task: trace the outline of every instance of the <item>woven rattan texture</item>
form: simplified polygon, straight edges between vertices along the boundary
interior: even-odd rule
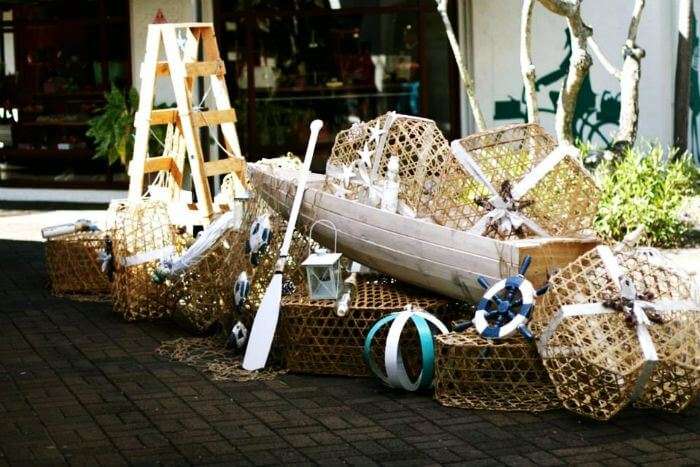
[[[237,278],[236,269],[230,266],[243,254],[245,241],[241,230],[232,228],[226,232],[202,257],[195,265],[176,275],[171,281],[168,288],[168,293],[173,295],[172,300],[174,307],[172,318],[179,324],[192,332],[199,333],[208,331],[219,322],[224,322],[228,323],[227,316],[233,308],[233,299],[234,285]]]
[[[443,405],[471,409],[537,411],[550,410],[561,406],[534,344],[528,342],[519,336],[493,341],[482,338],[473,330],[461,333],[452,333],[436,337],[435,390],[435,398]]]
[[[593,180],[574,155],[568,156],[538,182],[521,200],[533,203],[521,210],[523,214],[536,222],[553,236],[580,236],[588,234],[595,216],[598,199],[598,190]],[[459,143],[478,165],[488,180],[498,190],[508,181],[513,187],[556,147],[555,140],[536,124],[518,124],[478,133],[462,139]],[[429,210],[438,224],[460,229],[470,229],[489,209],[480,205],[477,200],[492,196],[481,182],[464,172],[456,158],[450,157],[443,163],[441,179]],[[485,235],[496,238],[503,238],[496,230],[489,230]],[[534,235],[526,229],[523,238]],[[516,238],[516,234],[512,233],[506,238]]]
[[[98,259],[98,254],[103,248],[107,233],[100,231],[94,232],[79,232],[49,239],[46,243],[46,264],[52,292],[58,295],[78,296],[82,298],[90,298],[101,299],[110,295],[110,284],[107,275],[101,271]]]
[[[113,310],[129,321],[137,320],[158,319],[170,315],[173,307],[172,294],[168,292],[169,283],[157,284],[153,282],[152,276],[158,262],[154,260],[136,265],[122,266],[123,259],[171,246],[175,247],[182,244],[178,239],[175,229],[171,224],[166,205],[161,202],[145,200],[132,204],[124,205],[117,208],[113,243],[115,274],[112,284]]]
[[[399,198],[420,217],[426,217],[430,214],[427,210],[431,192],[439,181],[440,171],[445,160],[449,158],[449,145],[434,121],[403,116],[397,116],[387,133],[384,147],[376,171],[377,178],[383,179],[387,170],[388,161],[391,156],[397,156],[399,160],[399,176],[401,180]],[[372,151],[372,161],[378,142],[370,137],[372,128],[378,126],[384,128],[388,113],[371,121],[338,133],[328,162],[338,167],[351,166],[359,157],[358,152],[362,150],[366,144],[368,149]],[[352,185],[347,197],[351,199],[361,198],[364,187],[360,185]]]
[[[643,357],[635,329],[624,318],[621,312],[588,316],[577,316],[564,319],[550,340],[544,363],[565,407],[575,412],[601,420],[609,419],[629,403],[643,363]],[[664,324],[650,324],[649,329],[660,359],[636,405],[678,411],[688,406],[697,395],[700,388],[700,316],[690,311],[664,315]],[[562,305],[599,302],[617,296],[613,281],[609,276],[596,249],[592,249],[552,277],[550,290],[534,310],[531,327],[538,336]],[[652,264],[648,258],[634,252],[616,254],[624,273],[633,279],[637,292],[650,292],[658,299],[691,299],[690,283],[687,277],[673,270]]]
[[[373,324],[384,315],[401,309],[408,304],[412,304],[434,314],[444,322],[448,322],[457,317],[454,308],[449,300],[384,278],[365,276],[358,283],[355,295],[347,314],[342,317],[336,315],[334,300],[310,300],[304,283],[292,294],[284,298],[280,322],[280,338],[283,364],[291,372],[353,376],[371,376],[370,372],[362,357],[365,336]],[[401,345],[409,367],[416,367],[411,357],[419,357],[419,342],[409,336],[407,341]],[[379,333],[372,350],[377,360],[382,362],[381,351],[386,336]]]

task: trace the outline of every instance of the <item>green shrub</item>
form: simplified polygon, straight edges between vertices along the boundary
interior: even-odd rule
[[[89,128],[86,135],[94,139],[96,145],[95,158],[105,158],[110,165],[120,162],[125,168],[133,153],[134,135],[134,117],[138,107],[139,97],[138,92],[132,88],[126,93],[120,89],[113,86],[109,92],[105,93],[106,105],[97,111],[97,115],[88,122]],[[158,155],[162,151],[161,144],[165,137],[165,126],[160,125],[151,127],[151,133],[149,137],[149,153],[153,156]],[[158,104],[154,109],[172,107],[164,104]]]
[[[675,150],[666,155],[660,145],[649,146],[643,151],[632,148],[626,151],[616,165],[606,161],[599,168],[602,174],[602,194],[595,226],[597,232],[607,240],[620,240],[630,231],[643,224],[645,228],[645,243],[655,246],[664,247],[678,246],[686,240],[691,227],[679,218],[679,209],[687,198],[698,194],[700,173],[688,155],[676,157]]]

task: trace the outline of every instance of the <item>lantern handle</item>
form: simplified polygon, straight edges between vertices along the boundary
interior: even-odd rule
[[[337,228],[335,224],[331,220],[325,219],[319,219],[312,223],[309,229],[309,238],[313,239],[312,235],[314,227],[318,224],[325,224],[329,227],[333,229],[334,235],[334,248],[333,253],[337,253]],[[312,247],[310,242],[309,244],[309,254],[311,254]]]

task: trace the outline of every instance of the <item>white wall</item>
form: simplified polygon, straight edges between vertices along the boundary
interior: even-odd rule
[[[521,0],[472,0],[473,70],[480,102],[489,127],[523,120],[494,120],[495,102],[506,100],[510,95],[520,101],[523,86],[521,78],[519,60],[519,29]],[[643,62],[640,89],[640,138],[657,139],[666,145],[672,141],[673,123],[672,113],[675,59],[675,1],[647,1],[637,42],[647,51]],[[622,63],[621,49],[625,39],[633,4],[631,0],[589,0],[583,3],[583,18],[594,30],[594,36],[612,63],[619,67]],[[565,56],[565,24],[562,18],[552,14],[540,4],[536,4],[533,22],[533,57],[539,78],[559,68]],[[599,110],[603,91],[609,91],[614,96],[619,93],[619,83],[594,59],[590,77],[592,90],[596,95],[596,105]],[[561,80],[539,91],[540,107],[552,107],[548,92],[561,90]],[[549,131],[553,131],[553,116],[549,113],[542,113],[543,124]],[[600,131],[607,136],[617,128],[612,124],[600,125]],[[596,115],[591,115],[589,130],[598,125]]]
[[[131,38],[131,49],[133,86],[138,90],[140,86],[139,68],[145,51],[147,28],[155,16],[158,9],[162,10],[168,22],[195,22],[195,0],[130,0]],[[155,99],[156,103],[174,103],[175,99],[170,84],[165,77],[158,80]],[[202,9],[203,21],[212,21],[212,0],[202,0]],[[161,46],[161,59],[165,58]]]

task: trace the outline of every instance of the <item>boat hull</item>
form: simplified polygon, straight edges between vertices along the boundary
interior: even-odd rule
[[[474,302],[481,298],[483,291],[476,281],[478,275],[494,281],[516,273],[521,260],[528,255],[534,258],[526,276],[537,286],[544,284],[550,275],[596,245],[596,240],[554,238],[501,241],[380,210],[323,191],[324,177],[319,174],[311,174],[303,199],[297,229],[306,233],[313,222],[321,220],[330,221],[335,227],[337,234],[337,250],[350,259],[400,280],[456,299]],[[249,170],[253,184],[262,197],[277,211],[288,217],[296,187],[297,171],[249,164]],[[331,250],[334,244],[334,230],[326,223],[318,223],[313,229],[313,239]]]

